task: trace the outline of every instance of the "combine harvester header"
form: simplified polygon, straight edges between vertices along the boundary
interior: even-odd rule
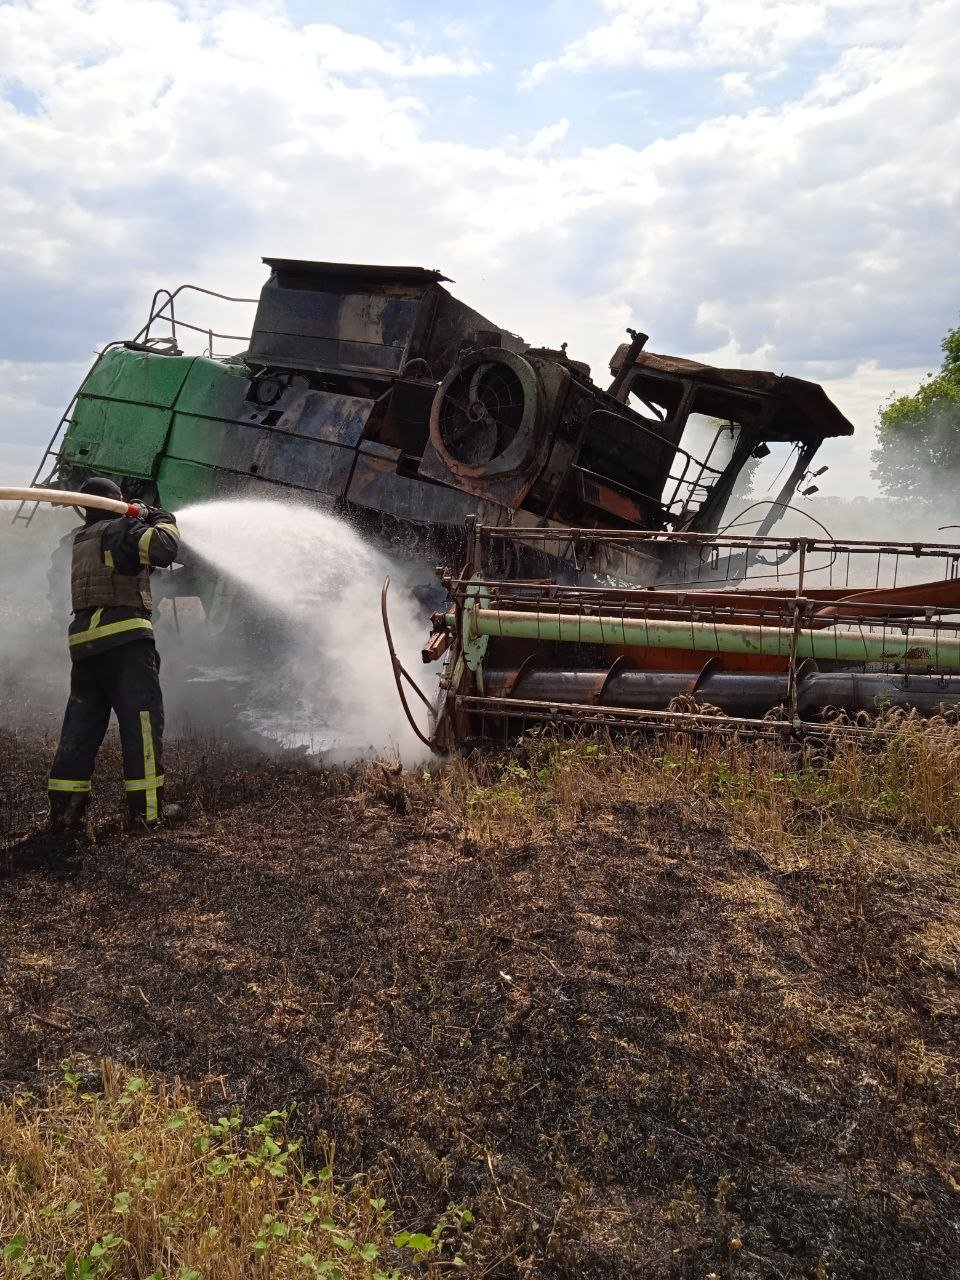
[[[608,530],[510,529],[472,525],[467,529],[468,563],[460,575],[442,575],[449,599],[422,654],[426,663],[445,658],[439,697],[433,707],[432,747],[443,752],[486,739],[509,739],[533,724],[595,725],[621,729],[688,728],[767,734],[863,731],[884,710],[899,709],[927,716],[949,712],[960,703],[960,545],[842,541],[825,538],[766,538]],[[675,572],[652,588],[497,579],[485,567],[502,559],[499,542],[521,538],[566,564],[627,552],[673,566]]]

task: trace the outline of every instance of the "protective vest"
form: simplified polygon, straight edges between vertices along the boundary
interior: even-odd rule
[[[83,609],[120,606],[151,611],[152,605],[148,568],[142,568],[136,575],[118,573],[113,569],[111,552],[103,550],[102,540],[110,521],[99,521],[78,531],[74,541],[71,580],[72,608],[75,613]]]

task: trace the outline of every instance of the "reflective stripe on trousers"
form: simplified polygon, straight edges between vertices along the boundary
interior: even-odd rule
[[[145,801],[144,818],[147,822],[157,821],[159,814],[158,794],[164,783],[164,775],[156,773],[154,740],[150,712],[145,710],[140,712],[140,725],[143,747],[144,777],[125,780],[125,789],[128,793],[143,792]]]

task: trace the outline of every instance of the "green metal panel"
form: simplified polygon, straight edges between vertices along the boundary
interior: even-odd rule
[[[488,609],[472,605],[464,609],[464,639],[474,641],[481,636],[560,642],[690,649],[701,652],[762,654],[789,657],[792,645],[791,624],[779,627],[595,615]],[[912,636],[906,624],[882,632],[802,629],[796,639],[796,657],[853,662],[888,662],[955,667],[960,666],[960,642],[952,635],[942,636],[920,628]],[[455,614],[447,614],[448,625],[456,626]]]
[[[176,413],[165,453],[167,458],[221,467],[225,469],[247,471],[262,434],[259,428],[245,430],[235,424],[220,420]]]
[[[215,419],[242,414],[248,371],[242,366],[229,366],[198,357],[170,357],[116,348],[107,351],[94,367],[81,390],[60,452],[63,463],[113,475],[155,480],[162,455],[168,450],[172,426],[178,418],[174,408],[185,402],[192,410]]]
[[[164,456],[160,462],[156,479],[160,504],[176,513],[183,508],[219,497],[228,497],[237,492],[238,486],[243,483],[242,478],[215,468]]]
[[[171,409],[194,362],[193,358],[167,357],[115,348],[106,352],[94,367],[80,391],[61,450],[62,462],[114,475],[153,479],[159,457],[165,446],[171,423]]]
[[[109,474],[149,479],[153,477],[157,460],[163,449],[169,429],[171,415],[169,410],[118,401],[93,399],[85,396],[78,401],[71,424],[61,450],[61,457],[67,464],[81,466]]]
[[[192,361],[182,385],[173,403],[177,412],[229,420],[248,420],[256,410],[245,399],[251,372],[243,365],[227,365],[201,357]]]
[[[81,392],[82,396],[124,401],[169,409],[174,405],[196,358],[163,356],[116,347],[106,351],[88,375]]]
[[[246,472],[262,435],[261,412],[245,401],[250,373],[242,366],[225,366],[206,360],[197,360],[189,375],[177,400],[166,451],[169,458]]]

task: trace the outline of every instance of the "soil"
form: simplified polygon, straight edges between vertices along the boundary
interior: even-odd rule
[[[469,1206],[477,1218],[461,1248],[469,1275],[499,1277],[948,1277],[960,1269],[955,967],[928,943],[957,921],[955,858],[940,853],[927,869],[882,859],[868,881],[831,876],[801,859],[786,860],[681,794],[637,804],[612,793],[594,800],[587,817],[519,839],[481,840],[433,780],[373,766],[344,773],[318,771],[305,761],[249,757],[184,740],[168,752],[188,821],[157,836],[125,837],[108,815],[120,796],[106,789],[97,839],[68,851],[39,839],[9,852],[0,879],[0,1088],[6,1094],[56,1078],[62,1060],[94,1073],[101,1058],[187,1082],[210,1111],[258,1113],[295,1101],[311,1158],[334,1139],[339,1173],[374,1172],[401,1221],[429,1226],[452,1203]],[[20,728],[0,732],[0,825],[9,837],[41,812],[50,739]],[[101,777],[120,778],[115,743],[104,754]]]

